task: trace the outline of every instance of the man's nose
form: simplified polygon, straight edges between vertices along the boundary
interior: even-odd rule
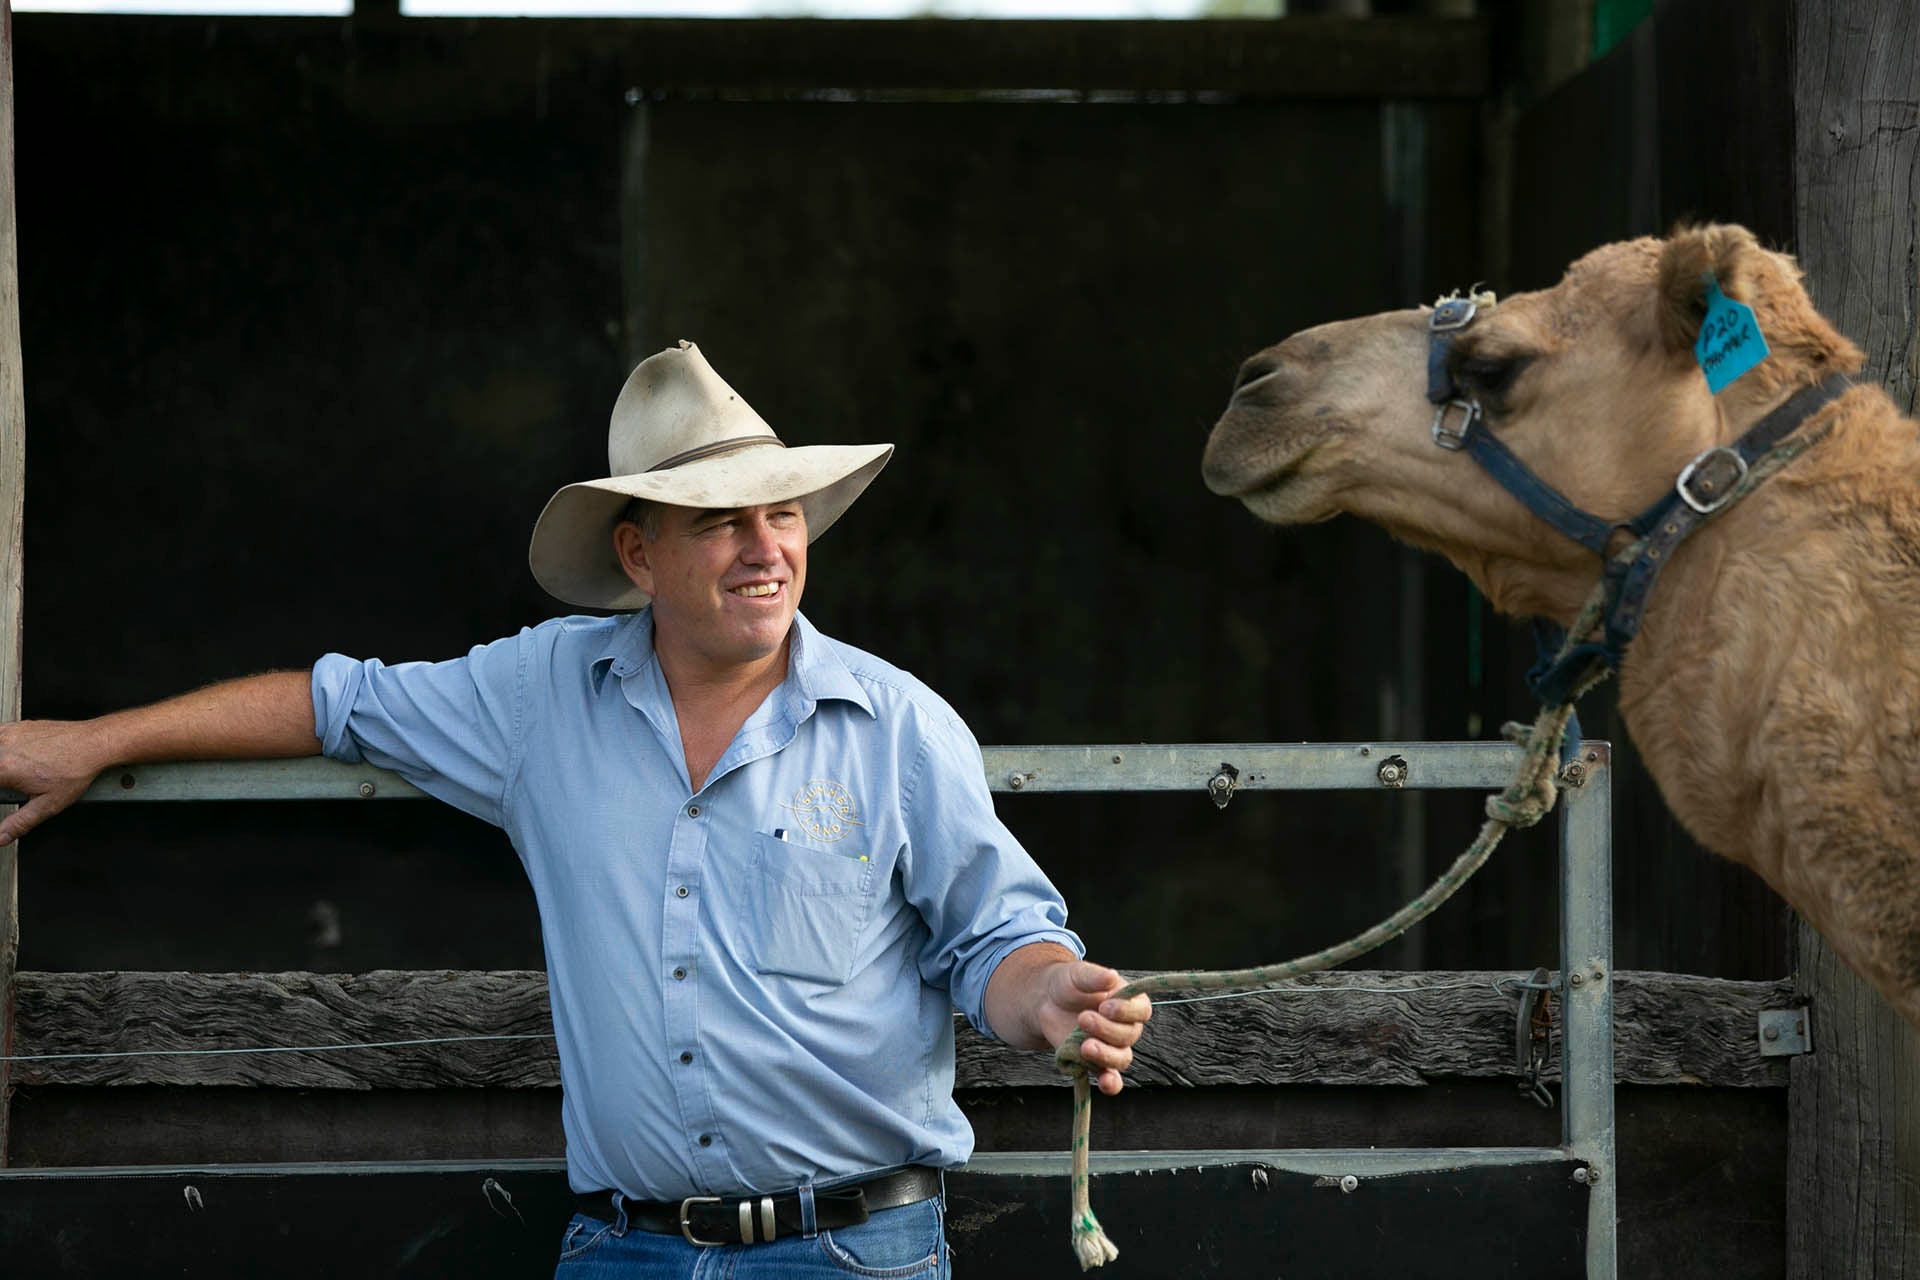
[[[742,526],[743,534],[742,559],[750,563],[763,564],[777,559],[780,554],[780,547],[776,532],[769,519],[764,515],[757,514],[747,518]]]

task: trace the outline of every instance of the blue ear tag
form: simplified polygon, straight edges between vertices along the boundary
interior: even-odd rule
[[[1757,365],[1770,354],[1751,306],[1724,295],[1714,275],[1703,276],[1706,292],[1706,313],[1694,350],[1696,358],[1706,377],[1710,392],[1715,394]]]

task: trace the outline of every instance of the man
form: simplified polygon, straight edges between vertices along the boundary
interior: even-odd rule
[[[163,759],[326,754],[394,769],[434,795],[506,829],[539,902],[561,1069],[569,1177],[580,1209],[564,1236],[558,1275],[694,1276],[721,1265],[737,1276],[947,1275],[940,1171],[967,1159],[973,1138],[953,1099],[952,1007],[1011,1044],[1041,1050],[1085,1029],[1084,1057],[1101,1090],[1116,1093],[1150,1007],[1145,997],[1118,1001],[1119,975],[1083,961],[1058,894],[993,813],[975,740],[945,703],[906,673],[819,633],[798,612],[810,546],[888,461],[892,446],[787,448],[688,342],[641,363],[612,411],[609,477],[562,488],[538,520],[529,555],[536,579],[564,602],[630,612],[556,619],[448,662],[394,666],[327,655],[310,672],[261,675],[81,724],[31,723],[0,727],[0,782],[34,797],[0,826],[4,844],[73,801],[105,766]]]

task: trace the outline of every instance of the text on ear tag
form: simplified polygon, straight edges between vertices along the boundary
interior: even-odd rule
[[[1715,394],[1757,365],[1769,355],[1769,350],[1752,308],[1745,303],[1725,296],[1713,275],[1704,276],[1706,292],[1706,314],[1693,350],[1706,378],[1710,392]]]

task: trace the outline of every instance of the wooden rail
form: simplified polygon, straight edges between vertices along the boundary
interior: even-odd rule
[[[24,1055],[132,1053],[142,1056],[57,1058],[15,1063],[20,1084],[80,1086],[209,1085],[358,1090],[394,1088],[545,1088],[559,1085],[551,1039],[476,1040],[343,1051],[150,1055],[146,1051],[361,1044],[476,1036],[542,1036],[551,1033],[544,974],[536,971],[377,971],[365,974],[20,973],[17,1053]],[[1515,997],[1494,987],[1522,975],[1481,971],[1413,973],[1355,971],[1316,975],[1275,993],[1160,1005],[1128,1078],[1134,1087],[1287,1084],[1418,1085],[1447,1077],[1513,1078]],[[1628,970],[1616,974],[1616,1079],[1639,1084],[1786,1087],[1786,1058],[1760,1056],[1757,1015],[1792,1003],[1790,982],[1741,982]],[[1017,1051],[986,1039],[958,1019],[958,1088],[1065,1084],[1046,1055]]]

